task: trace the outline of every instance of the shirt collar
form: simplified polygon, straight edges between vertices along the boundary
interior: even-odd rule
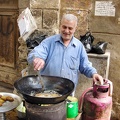
[[[75,47],[77,46],[77,43],[75,41],[75,37],[73,36],[71,41],[70,44]],[[59,33],[57,37],[55,40],[55,41],[59,41],[59,42],[63,43],[61,37],[61,35]]]

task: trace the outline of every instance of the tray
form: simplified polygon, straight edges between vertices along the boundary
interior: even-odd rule
[[[9,96],[13,98],[15,100],[12,102],[7,101],[4,103],[3,104],[1,107],[0,105],[0,113],[3,113],[11,110],[15,108],[20,105],[20,104],[22,101],[22,100],[18,95],[11,93],[4,92],[0,92],[0,95],[7,96]]]

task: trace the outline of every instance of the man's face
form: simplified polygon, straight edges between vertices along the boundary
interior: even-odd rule
[[[65,19],[63,20],[62,20],[60,28],[60,32],[64,42],[65,41],[71,40],[72,37],[76,29],[76,21],[70,21]]]

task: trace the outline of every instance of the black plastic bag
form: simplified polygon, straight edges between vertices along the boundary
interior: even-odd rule
[[[90,34],[92,33],[88,32],[84,35],[82,36],[80,36],[80,40],[83,44],[85,48],[87,53],[89,53],[92,49],[92,44],[94,40],[94,37]]]
[[[32,37],[27,39],[26,42],[28,48],[30,49],[34,49],[34,47],[38,46],[42,41],[43,40],[45,39],[47,35],[37,35],[36,37],[32,38]]]
[[[91,50],[92,53],[103,54],[105,53],[107,46],[108,43],[104,41],[99,41],[97,44],[92,46],[92,52]]]

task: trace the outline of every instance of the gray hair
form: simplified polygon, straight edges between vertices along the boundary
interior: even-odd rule
[[[64,14],[61,21],[65,19],[71,21],[76,21],[76,27],[77,25],[78,19],[75,15],[71,14]]]

